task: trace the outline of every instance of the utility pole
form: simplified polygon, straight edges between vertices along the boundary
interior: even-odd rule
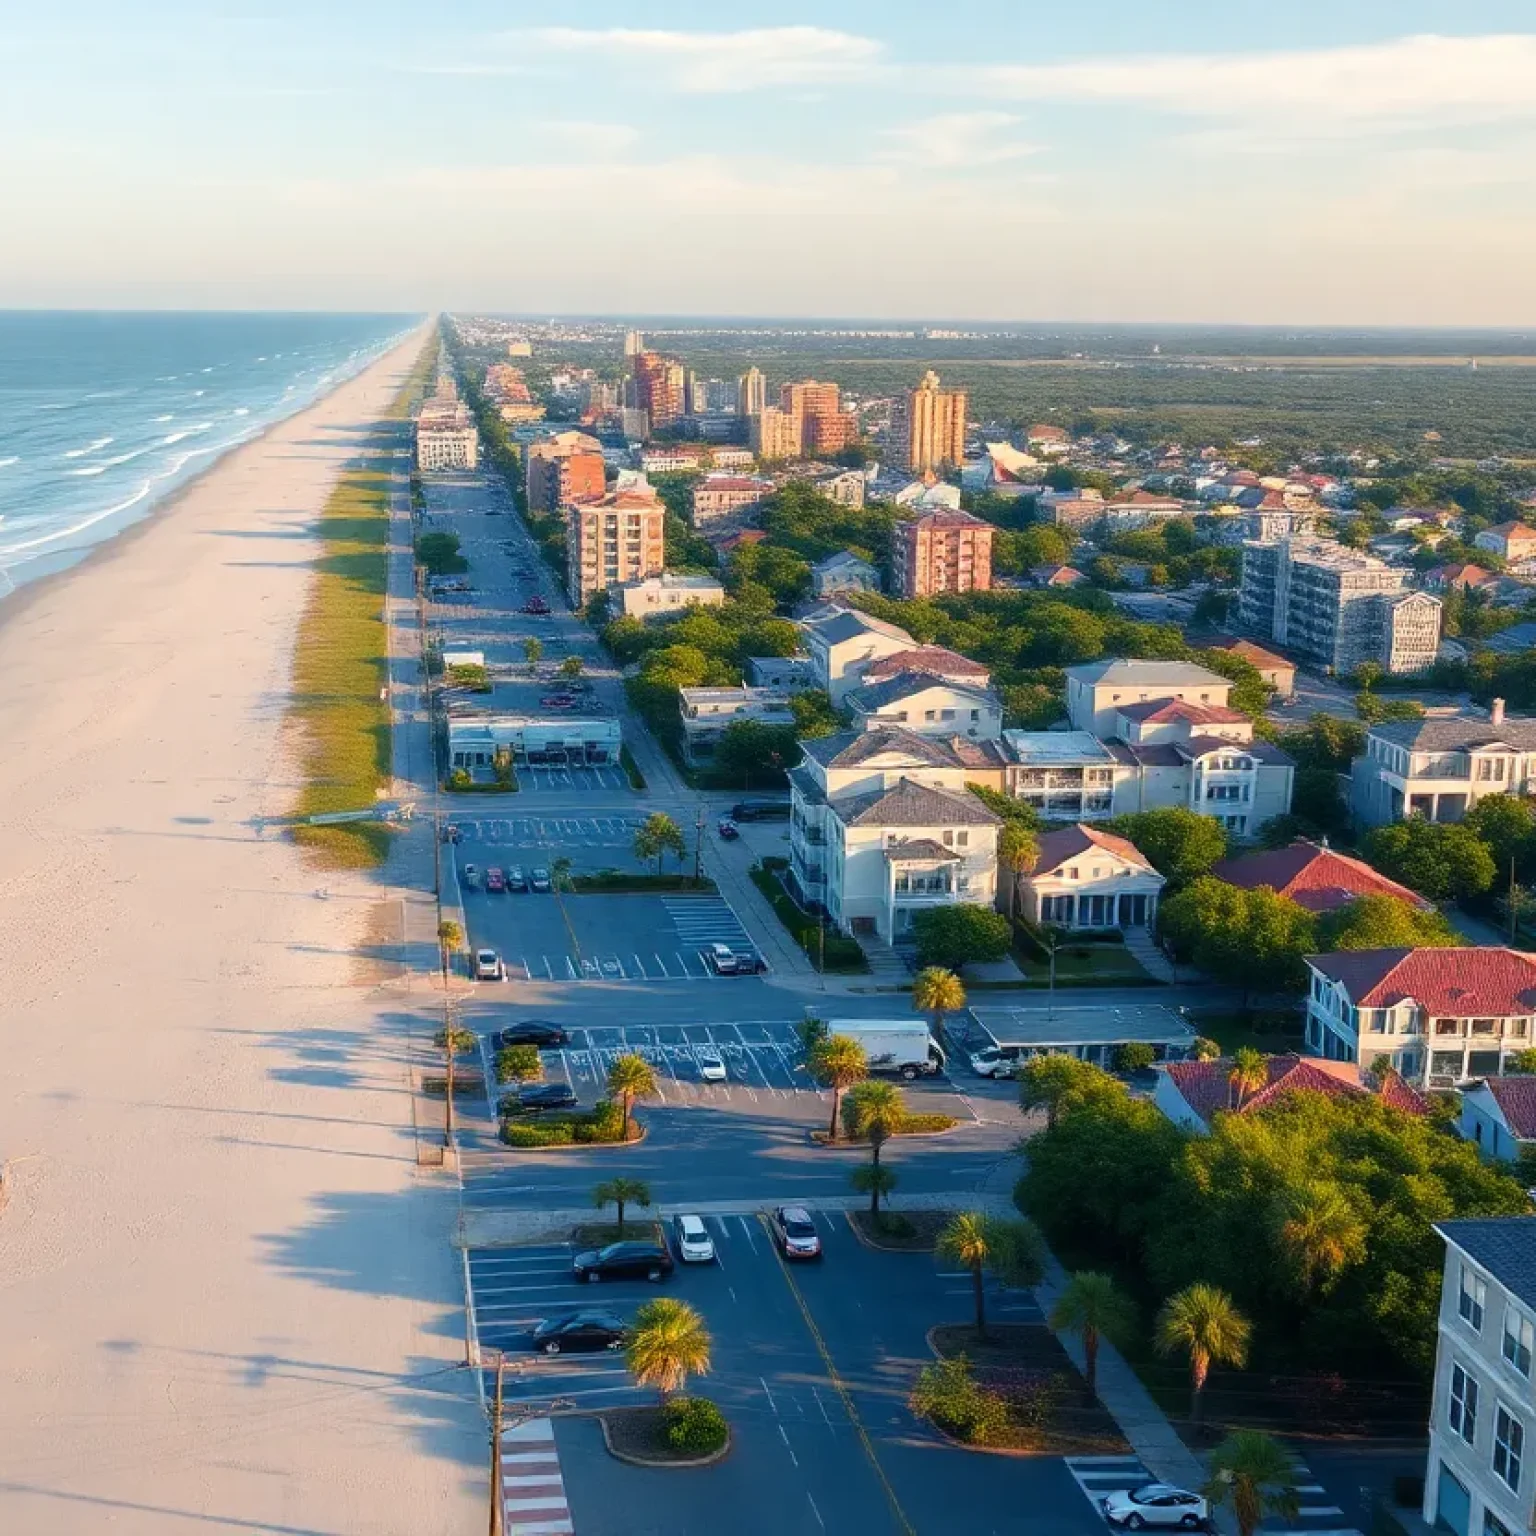
[[[1515,858],[1512,854],[1510,862],[1509,904],[1509,942],[1511,949],[1515,945],[1517,925],[1517,890],[1515,878]]]
[[[446,1095],[445,1122],[443,1145],[446,1152],[453,1147],[455,1126],[454,1121],[455,1053],[456,1020],[451,1001],[445,990],[443,1012],[445,1036],[446,1064],[445,1091]]]
[[[1054,1002],[1056,971],[1056,955],[1058,944],[1057,936],[1053,932],[1047,940],[1049,957],[1048,1019],[1054,1024],[1055,1006]]]
[[[706,819],[705,803],[701,800],[698,804],[696,811],[696,830],[694,884],[698,887],[702,878],[702,840]]]
[[[503,1529],[503,1485],[501,1455],[503,1424],[505,1352],[498,1350],[491,1428],[491,1462],[490,1466],[491,1498],[489,1536],[499,1536]]]

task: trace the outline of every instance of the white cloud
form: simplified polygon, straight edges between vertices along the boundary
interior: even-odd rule
[[[543,47],[570,52],[603,52],[662,67],[668,82],[685,91],[701,93],[736,92],[777,85],[840,82],[866,77],[877,72],[884,45],[874,39],[815,26],[789,26],[728,32],[688,32],[675,30],[538,28],[522,35]]]
[[[901,128],[886,130],[885,135],[895,146],[879,157],[890,161],[937,169],[960,169],[1000,164],[1036,153],[1039,147],[1008,136],[1006,131],[1021,122],[1019,115],[993,110],[935,115]]]
[[[1416,124],[1428,119],[1536,116],[1536,33],[1466,37],[1415,36],[1374,44],[1324,49],[1242,54],[1158,54],[1039,65],[988,65],[955,76],[974,91],[1023,100],[1140,105],[1188,115],[1242,118],[1289,113],[1357,123],[1390,120]],[[1275,124],[1284,133],[1285,118]]]
[[[640,136],[636,128],[628,124],[587,120],[564,119],[547,121],[539,125],[540,132],[556,144],[586,158],[595,159],[611,158],[636,143]]]

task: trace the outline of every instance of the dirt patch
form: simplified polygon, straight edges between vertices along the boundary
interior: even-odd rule
[[[936,1353],[947,1359],[963,1353],[970,1361],[978,1384],[1003,1396],[1015,1421],[1011,1432],[996,1448],[1042,1455],[1118,1455],[1129,1449],[1115,1421],[1095,1396],[1089,1394],[1081,1375],[1053,1333],[1041,1324],[993,1324],[980,1340],[971,1325],[942,1325],[932,1330],[929,1340]]]
[[[729,1454],[733,1442],[728,1432],[725,1446],[705,1456],[674,1450],[666,1441],[664,1411],[659,1407],[638,1407],[603,1411],[598,1414],[607,1448],[616,1458],[632,1464],[677,1467],[700,1467],[712,1465]]]
[[[868,1210],[856,1210],[845,1213],[858,1238],[867,1246],[886,1251],[924,1253],[932,1253],[938,1234],[954,1213],[944,1210],[925,1210],[910,1212],[881,1212],[877,1221]]]

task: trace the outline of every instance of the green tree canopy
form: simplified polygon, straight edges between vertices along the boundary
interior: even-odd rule
[[[1383,874],[1433,900],[1451,900],[1477,895],[1490,889],[1497,872],[1489,847],[1466,823],[1437,823],[1415,817],[1372,829],[1361,844],[1365,858]]]
[[[1007,954],[1012,936],[1011,925],[1006,917],[988,908],[971,904],[956,904],[921,910],[915,915],[912,926],[917,945],[918,964],[924,968],[936,967],[956,972],[968,962],[984,963],[1000,960]]]
[[[1360,898],[1322,916],[1318,923],[1319,947],[1325,951],[1412,947],[1454,947],[1464,942],[1443,916],[1435,911],[1424,911],[1398,898],[1386,895],[1372,895]]]
[[[1536,808],[1528,798],[1505,794],[1481,797],[1468,811],[1462,824],[1485,842],[1494,861],[1499,878],[1507,883],[1512,860],[1518,881],[1528,883],[1536,874]]]
[[[1303,956],[1318,949],[1316,916],[1268,887],[1244,890],[1205,874],[1165,900],[1159,911],[1159,930],[1176,951],[1211,976],[1252,991],[1299,990],[1305,985],[1306,973]]]
[[[1209,871],[1227,853],[1227,834],[1219,821],[1181,807],[1172,807],[1133,813],[1119,817],[1107,824],[1110,831],[1131,841],[1172,886],[1184,885]]]

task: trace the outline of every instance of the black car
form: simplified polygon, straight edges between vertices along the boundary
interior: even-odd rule
[[[523,1020],[502,1029],[497,1036],[497,1042],[500,1047],[531,1044],[543,1049],[566,1045],[569,1037],[566,1031],[555,1024],[538,1020]]]
[[[541,1321],[533,1330],[532,1339],[534,1348],[546,1354],[604,1349],[615,1350],[624,1345],[625,1325],[613,1313],[596,1310],[578,1310]]]
[[[526,1113],[572,1107],[577,1103],[577,1096],[568,1083],[528,1084],[502,1100],[503,1109],[509,1113]]]
[[[614,1278],[643,1278],[657,1283],[673,1271],[674,1261],[668,1247],[649,1241],[620,1241],[598,1250],[589,1250],[577,1253],[571,1262],[574,1279],[592,1282]]]

